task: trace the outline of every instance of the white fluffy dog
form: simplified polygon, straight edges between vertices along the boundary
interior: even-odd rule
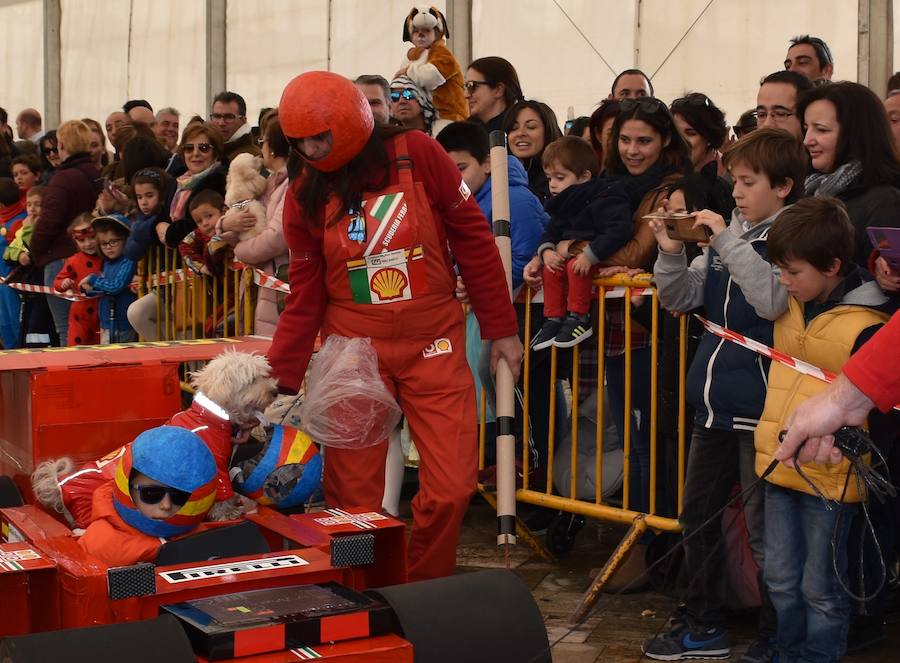
[[[277,385],[265,356],[235,351],[226,351],[189,376],[191,384],[196,391],[193,403],[188,409],[176,414],[167,423],[197,432],[214,456],[220,478],[230,486],[228,472],[233,446],[247,441],[250,432],[259,422],[258,416],[270,406],[277,395]],[[32,476],[32,484],[37,500],[49,510],[62,513],[72,526],[83,528],[89,523],[93,491],[112,478],[121,449],[98,460],[79,464],[68,458],[52,459],[39,463]],[[211,520],[233,519],[255,508],[255,502],[235,493],[230,498],[217,501],[207,518]],[[122,440],[110,440],[111,444],[122,443]]]
[[[256,219],[255,226],[239,233],[239,240],[245,240],[258,235],[264,231],[267,225],[265,207],[257,199],[262,195],[266,188],[266,179],[260,172],[262,165],[262,159],[247,153],[240,153],[232,160],[229,167],[226,183],[225,203],[229,208],[224,215],[225,219],[239,216],[244,209],[248,209]]]

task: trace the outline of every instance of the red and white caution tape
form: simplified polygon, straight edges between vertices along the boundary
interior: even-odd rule
[[[611,287],[605,288],[605,299],[621,298],[625,297],[629,289],[622,286],[615,286]],[[654,289],[653,287],[631,287],[629,296],[649,296],[653,293]]]
[[[710,333],[753,351],[774,361],[791,368],[799,373],[810,376],[830,384],[837,378],[836,374],[779,351],[764,344],[712,322],[696,314],[694,315]],[[900,404],[893,409],[900,410]]]
[[[49,286],[43,286],[24,283],[14,283],[3,283],[11,288],[25,292],[47,294],[71,301],[82,301],[90,298],[89,296],[75,292],[70,290],[62,292],[56,290]]]
[[[156,287],[160,285],[160,283],[168,285],[178,283],[193,278],[194,274],[191,270],[178,269],[173,271],[166,271],[156,274],[152,274],[149,280],[149,282],[152,287]]]
[[[234,261],[231,266],[234,270],[252,269],[254,283],[260,287],[274,290],[288,294],[290,293],[290,288],[289,284],[273,276],[266,273],[258,268],[247,265],[238,261]]]

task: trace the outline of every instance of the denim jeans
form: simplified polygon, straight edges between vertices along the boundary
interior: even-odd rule
[[[856,505],[838,505],[830,511],[819,497],[767,483],[765,506],[765,577],[778,620],[777,639],[780,663],[836,663],[845,652],[850,610],[849,597],[840,585],[834,569],[835,562],[843,581],[847,584],[847,540]],[[838,531],[833,533],[838,514],[842,514]],[[832,535],[837,537],[832,548]]]
[[[649,512],[650,466],[650,365],[651,351],[649,347],[632,351],[631,379],[631,408],[632,412],[631,423],[629,485],[628,505],[630,509],[641,512]],[[625,393],[625,356],[606,357],[606,373],[609,411],[624,445],[625,425],[624,401]],[[665,490],[660,490],[659,484],[662,477],[658,474],[657,499],[657,513],[663,512],[660,497],[666,494]]]
[[[72,302],[63,298],[52,296],[48,296],[47,301],[59,339],[59,346],[66,346],[68,341],[68,324],[69,312]],[[44,285],[48,286],[52,286],[55,278],[63,266],[65,259],[58,259],[47,264],[44,268]]]
[[[724,619],[722,612],[724,600],[721,594],[724,558],[721,515],[701,530],[700,526],[727,504],[733,486],[739,479],[743,490],[758,479],[754,469],[755,453],[753,432],[710,429],[698,425],[694,427],[688,459],[683,497],[683,509],[680,519],[685,535],[685,568],[690,579],[685,597],[688,613],[699,625],[722,626]],[[748,530],[750,547],[760,571],[758,578],[761,602],[759,621],[759,637],[770,637],[775,635],[775,614],[763,580],[764,486],[760,483],[743,499],[743,511]]]

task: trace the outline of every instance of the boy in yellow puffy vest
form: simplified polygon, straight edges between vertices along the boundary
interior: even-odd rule
[[[835,567],[847,585],[847,538],[857,502],[866,499],[849,473],[849,461],[836,465],[806,464],[803,472],[831,503],[832,510],[794,469],[779,465],[767,479],[765,498],[765,580],[778,617],[777,646],[781,661],[838,661],[845,652],[850,610],[849,599],[835,574]],[[854,231],[843,203],[829,197],[811,197],[801,200],[777,218],[768,235],[769,258],[781,268],[781,281],[790,294],[789,308],[774,325],[774,345],[777,350],[837,374],[845,362],[889,317],[879,309],[885,309],[889,300],[869,274],[852,262]],[[770,368],[764,412],[755,431],[756,471],[762,475],[778,445],[778,436],[795,406],[826,388],[826,383],[773,361]]]

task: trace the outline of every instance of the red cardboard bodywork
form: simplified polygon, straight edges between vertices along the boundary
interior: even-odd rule
[[[0,621],[0,637],[157,617],[160,605],[241,591],[335,581],[357,590],[406,582],[405,525],[388,517],[374,522],[375,564],[359,568],[332,568],[329,545],[333,537],[361,531],[351,524],[322,524],[322,513],[287,516],[265,507],[247,517],[258,524],[272,547],[272,553],[156,568],[156,594],[113,601],[109,597],[106,566],[83,551],[72,531],[58,519],[33,505],[0,509],[0,600],[5,618]],[[139,432],[163,423],[181,409],[180,366],[186,362],[209,360],[228,348],[265,354],[271,339],[254,337],[143,343],[84,348],[57,348],[0,352],[0,474],[10,475],[30,502],[29,477],[35,466],[44,459],[64,456],[92,460],[133,439]],[[313,652],[295,650],[241,657],[234,663],[278,663],[312,658],[380,663],[413,661],[412,646],[400,637],[391,635],[316,646]],[[204,575],[203,566],[252,562],[266,567],[265,559],[296,556],[304,563],[232,574]],[[348,620],[333,625],[347,630]]]

